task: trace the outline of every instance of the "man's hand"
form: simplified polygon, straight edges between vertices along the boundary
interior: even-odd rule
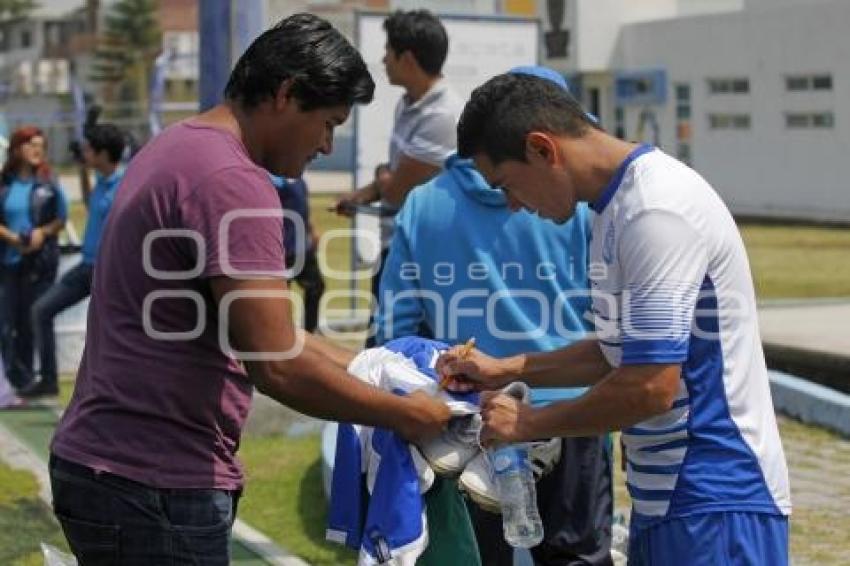
[[[414,444],[419,444],[440,435],[446,427],[451,415],[449,408],[445,403],[432,396],[420,391],[415,391],[406,396],[415,406],[414,418],[396,429],[402,437]]]
[[[490,444],[497,441],[509,443],[526,441],[534,439],[535,435],[529,428],[529,422],[533,409],[527,404],[511,396],[494,392],[483,393],[481,405],[483,426],[480,437],[483,444]]]
[[[516,370],[513,358],[500,359],[491,357],[476,349],[466,352],[463,346],[456,346],[445,352],[438,359],[436,365],[437,374],[444,378],[448,378],[447,389],[454,391],[463,392],[473,390],[483,390],[498,389],[517,378]]]
[[[350,218],[354,216],[357,204],[354,195],[354,194],[339,198],[332,208],[334,212],[338,215]]]
[[[365,186],[339,198],[333,208],[338,215],[349,217],[353,217],[356,211],[356,207],[362,205],[371,203],[379,199],[381,196],[375,181]]]
[[[31,231],[28,244],[23,247],[22,254],[29,254],[39,251],[43,246],[46,238],[43,229],[39,228],[36,228]]]
[[[4,238],[9,246],[16,250],[20,253],[24,252],[25,247],[20,235],[11,232],[9,238]]]

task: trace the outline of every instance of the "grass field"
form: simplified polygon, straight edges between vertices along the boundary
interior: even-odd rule
[[[25,471],[14,470],[0,462],[0,564],[19,566],[36,566],[44,564],[38,545],[42,541],[55,546],[67,552],[67,546],[59,528],[52,516],[50,509],[39,499],[37,483],[33,475]]]
[[[762,299],[833,297],[850,297],[850,229],[795,226],[782,226],[746,224],[741,226],[741,232],[748,252],[758,297]]]
[[[356,554],[342,546],[325,542],[326,508],[322,486],[321,465],[318,456],[320,449],[320,435],[310,435],[297,438],[283,438],[279,436],[245,437],[239,453],[246,470],[247,484],[239,512],[241,518],[284,546],[288,550],[316,566],[329,566],[355,563]]]

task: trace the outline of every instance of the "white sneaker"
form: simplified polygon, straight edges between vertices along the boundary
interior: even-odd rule
[[[553,439],[534,441],[529,444],[529,463],[536,481],[551,472],[561,459],[562,451],[562,438],[551,438]]]
[[[479,507],[489,512],[499,514],[501,513],[501,506],[493,471],[492,465],[488,456],[485,452],[479,452],[468,464],[460,475],[459,485]],[[530,393],[529,388],[523,382],[514,382],[502,389],[502,393],[509,395],[525,403],[529,403]]]
[[[459,485],[479,507],[492,513],[501,514],[501,505],[494,476],[494,471],[488,455],[484,452],[480,452],[469,463],[461,474],[458,481]],[[561,438],[555,438],[544,441],[536,441],[528,444],[529,461],[534,477],[535,482],[552,470],[560,459],[561,455]]]
[[[497,514],[501,514],[501,505],[494,478],[492,465],[487,454],[480,451],[469,463],[460,475],[458,482],[460,488],[467,493],[472,500],[480,507],[486,511]]]
[[[455,477],[462,472],[470,461],[480,452],[479,435],[482,424],[480,414],[475,414],[456,417],[450,420],[446,431],[436,439],[419,447],[422,454],[438,475]],[[530,391],[527,385],[521,382],[512,382],[501,391],[508,395],[512,396],[525,403],[529,403]]]
[[[419,447],[422,454],[437,475],[456,477],[480,451],[479,440],[479,434],[482,424],[480,413],[452,418],[449,422],[446,431],[435,439]]]

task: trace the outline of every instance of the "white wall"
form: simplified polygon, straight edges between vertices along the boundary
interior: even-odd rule
[[[675,17],[677,8],[677,0],[641,0],[637,2],[633,0],[578,0],[568,3],[568,11],[573,3],[578,21],[572,31],[575,36],[574,44],[577,57],[573,59],[572,71],[590,72],[608,69],[622,27],[627,24]]]
[[[678,16],[681,17],[693,15],[737,11],[743,9],[746,0],[678,0]],[[773,2],[776,0],[763,0]]]
[[[767,9],[788,7],[796,5],[799,6],[810,6],[815,3],[832,2],[837,0],[744,0],[746,9]]]
[[[845,162],[850,154],[850,59],[850,43],[845,26],[850,19],[850,2],[843,1],[806,6],[699,17],[630,26],[624,30],[612,67],[631,69],[660,66],[667,68],[670,87],[667,105],[656,110],[661,127],[661,143],[668,152],[675,155],[675,106],[673,83],[684,82],[691,84],[693,166],[709,180],[736,213],[841,220],[850,220],[850,197]],[[833,111],[835,123],[834,129],[787,130],[785,126],[785,111]],[[824,92],[786,92],[784,78],[787,73],[831,73],[834,89]],[[751,114],[751,130],[710,130],[707,114],[714,112],[738,112]],[[749,77],[750,94],[708,95],[707,77]],[[640,108],[627,108],[627,135],[635,134]]]

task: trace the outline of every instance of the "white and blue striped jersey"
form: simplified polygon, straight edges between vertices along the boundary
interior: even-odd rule
[[[670,411],[622,431],[627,460],[627,482],[638,523],[704,512],[747,511],[788,515],[791,508],[787,468],[775,418],[757,322],[754,290],[745,248],[731,214],[711,186],[692,169],[646,144],[631,152],[596,204],[590,258],[593,314],[601,350],[611,366],[642,364],[682,364],[679,393]]]

